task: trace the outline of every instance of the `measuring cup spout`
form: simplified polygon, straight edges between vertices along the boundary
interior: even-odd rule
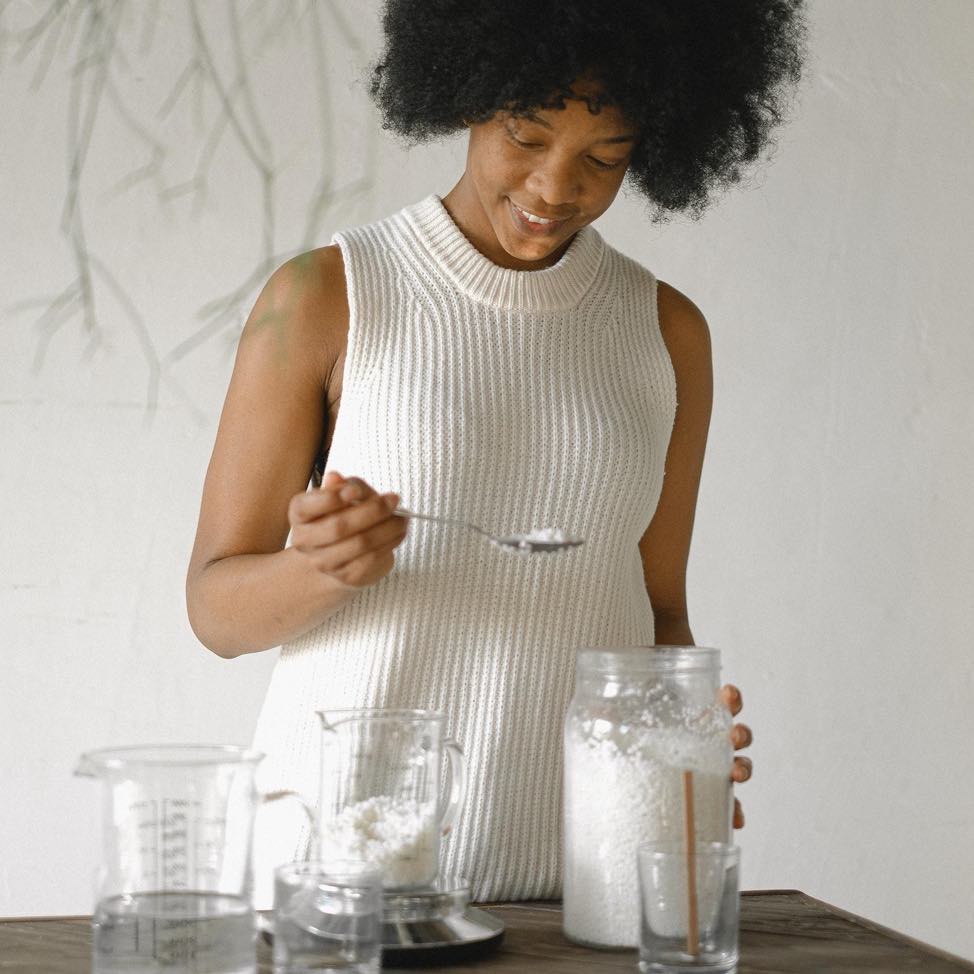
[[[106,748],[82,753],[79,757],[73,772],[73,776],[100,779],[108,778],[112,770],[116,771],[125,766],[126,751],[131,750],[126,748]]]
[[[77,777],[83,777],[96,778],[101,776],[101,769],[92,758],[89,754],[85,753],[80,756],[76,765],[73,771],[73,775]]]

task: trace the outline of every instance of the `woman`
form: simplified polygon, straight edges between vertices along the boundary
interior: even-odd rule
[[[416,202],[384,221],[335,235],[333,243],[286,263],[266,283],[243,332],[205,486],[186,592],[192,625],[204,645],[226,658],[283,644],[259,721],[254,745],[265,751],[263,786],[315,792],[318,709],[369,706],[429,708],[445,712],[469,759],[471,786],[465,810],[447,848],[445,870],[468,877],[478,899],[546,898],[559,895],[561,725],[571,692],[574,653],[578,646],[692,644],[684,579],[712,402],[708,323],[691,300],[606,244],[590,225],[611,205],[625,179],[651,203],[657,220],[676,210],[696,214],[765,147],[788,83],[798,78],[802,31],[799,1],[474,4],[453,0],[389,0],[385,17],[386,49],[371,86],[388,126],[414,142],[468,128],[467,168],[448,194]],[[415,510],[466,519],[498,534],[555,526],[586,540],[569,553],[541,557],[509,553],[459,529],[409,522],[393,513],[400,503]],[[294,857],[304,839],[291,825],[265,826],[259,844],[264,869]],[[741,723],[732,730],[736,749],[749,745],[752,732]],[[747,781],[751,762],[737,756],[732,779]],[[742,706],[736,687],[723,688],[733,713]]]

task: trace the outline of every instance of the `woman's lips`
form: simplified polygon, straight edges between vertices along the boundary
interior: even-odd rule
[[[543,223],[532,222],[525,217],[519,207],[510,200],[508,200],[515,225],[521,231],[532,236],[546,236],[561,228],[568,221],[566,219]]]

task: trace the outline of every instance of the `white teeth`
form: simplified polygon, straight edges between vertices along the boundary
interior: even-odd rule
[[[530,213],[515,205],[515,207],[522,216],[529,222],[541,224],[548,224],[558,222],[553,220],[542,218]]]

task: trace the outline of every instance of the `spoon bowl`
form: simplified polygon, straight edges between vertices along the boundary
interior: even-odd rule
[[[460,519],[423,514],[399,507],[394,512],[397,516],[423,520],[455,526],[460,526],[476,532],[489,540],[497,546],[509,551],[531,554],[540,553],[553,553],[579,546],[584,543],[583,539],[567,537],[561,531],[548,529],[533,532],[523,535],[494,536],[479,526]]]
[[[543,540],[533,539],[525,535],[516,535],[507,537],[491,539],[496,546],[527,553],[551,553],[579,546],[584,543],[583,539],[569,538],[562,540]]]

